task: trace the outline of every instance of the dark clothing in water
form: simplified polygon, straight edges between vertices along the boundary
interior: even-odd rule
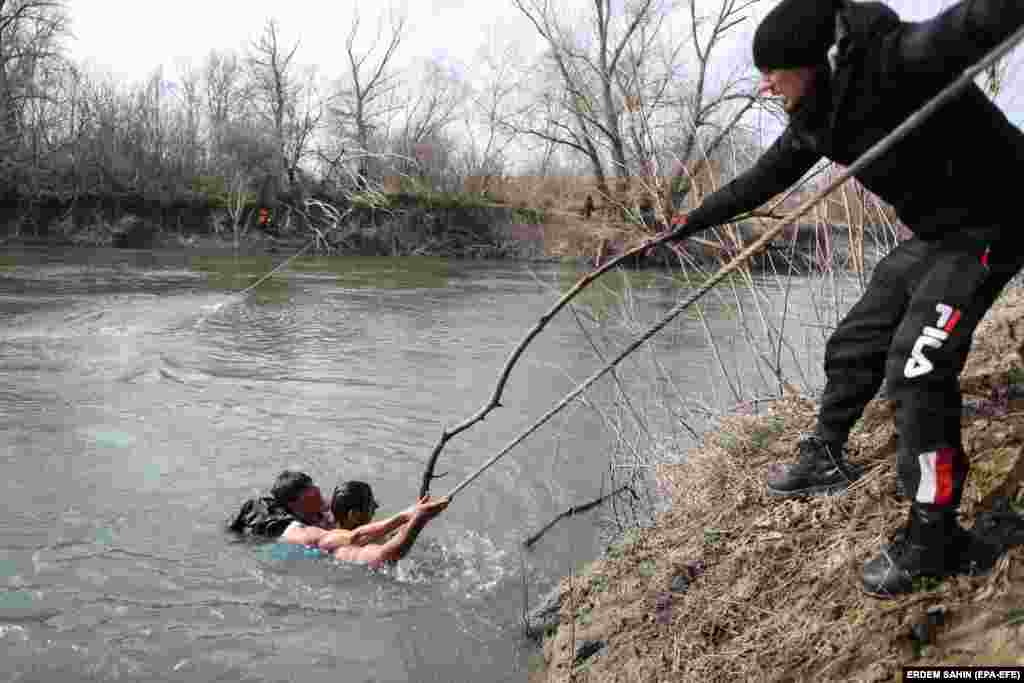
[[[290,512],[285,505],[271,497],[260,497],[246,501],[237,515],[227,525],[228,530],[240,534],[271,538],[276,538],[282,535],[287,528],[292,522],[297,521],[297,517]]]

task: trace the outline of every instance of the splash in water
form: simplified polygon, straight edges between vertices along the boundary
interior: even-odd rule
[[[444,541],[429,540],[423,543],[408,557],[392,567],[383,569],[399,582],[411,584],[445,584],[449,591],[465,598],[480,598],[492,592],[509,571],[504,562],[506,551],[499,549],[491,539],[469,530]]]

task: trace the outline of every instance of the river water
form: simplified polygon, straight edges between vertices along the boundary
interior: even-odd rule
[[[237,542],[222,527],[243,500],[266,489],[282,468],[308,471],[327,492],[344,478],[370,481],[385,513],[412,503],[426,459],[445,425],[453,425],[478,409],[492,393],[499,370],[516,342],[578,274],[570,267],[416,259],[304,258],[244,298],[230,296],[276,265],[270,258],[196,253],[27,249],[0,253],[0,469],[5,503],[0,529],[0,679],[26,681],[136,680],[143,681],[522,681],[532,649],[520,631],[525,583],[531,599],[602,548],[595,513],[559,525],[528,554],[520,550],[522,540],[568,506],[594,499],[609,482],[610,409],[595,403],[615,395],[609,380],[594,388],[594,405],[574,404],[476,481],[424,533],[409,557],[395,568],[380,572],[287,551],[286,546]],[[601,365],[572,314],[562,314],[531,346],[511,376],[500,410],[445,449],[433,492],[443,494]],[[644,362],[624,366],[620,378],[655,432],[680,451],[688,440],[677,415],[660,410],[668,393],[681,391],[706,403],[722,402],[702,322],[686,315],[655,338]],[[626,289],[615,274],[586,294],[583,312],[605,320],[593,333],[595,343],[621,341],[672,306],[686,287],[660,274],[637,274]],[[739,375],[754,381],[729,303],[708,301],[707,321]]]

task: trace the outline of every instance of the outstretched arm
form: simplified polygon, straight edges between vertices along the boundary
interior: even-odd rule
[[[383,520],[362,525],[353,530],[338,529],[327,532],[320,538],[317,544],[319,548],[329,552],[343,546],[360,546],[380,540],[409,521],[412,515],[413,507]]]
[[[414,544],[417,537],[428,522],[448,506],[448,498],[433,499],[424,496],[417,504],[410,520],[402,526],[398,534],[385,543],[362,546],[343,546],[336,549],[335,558],[340,560],[373,564],[396,562],[407,554]]]
[[[399,513],[383,520],[362,525],[354,530],[353,544],[359,545],[370,543],[383,538],[410,521],[415,511],[415,504]]]
[[[736,216],[758,208],[795,183],[820,159],[820,155],[798,139],[791,128],[787,128],[752,167],[721,188],[706,197],[703,202],[686,216],[685,227],[676,230],[678,235],[672,239],[684,239],[707,228],[727,223]]]

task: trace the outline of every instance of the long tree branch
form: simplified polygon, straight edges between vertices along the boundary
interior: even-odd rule
[[[977,63],[885,137],[880,140],[815,195],[806,201],[785,220],[767,231],[684,300],[675,306],[661,319],[630,344],[611,361],[593,374],[454,488],[447,496],[453,498],[491,466],[553,417],[714,287],[765,247],[786,228],[793,224],[849,179],[890,150],[936,111],[970,85],[978,74],[1009,51],[1024,38],[1024,28],[1021,28]],[[567,303],[601,275],[625,260],[676,237],[676,232],[685,231],[685,226],[677,231],[669,231],[630,250],[584,277],[555,304],[526,335],[508,359],[489,402],[479,411],[452,430],[444,430],[441,438],[430,457],[423,479],[420,495],[427,495],[437,460],[444,446],[450,439],[484,419],[491,411],[500,406],[501,397],[511,371],[526,347]]]
[[[428,495],[430,483],[436,477],[433,473],[437,460],[448,441],[485,419],[488,414],[500,406],[504,389],[512,370],[527,347],[532,341],[547,325],[553,317],[584,289],[604,273],[616,267],[624,261],[650,247],[665,241],[669,234],[652,242],[648,242],[624,253],[583,277],[551,307],[527,333],[510,354],[500,374],[489,401],[475,413],[451,429],[443,429],[440,439],[431,453],[423,478],[419,496]]]

